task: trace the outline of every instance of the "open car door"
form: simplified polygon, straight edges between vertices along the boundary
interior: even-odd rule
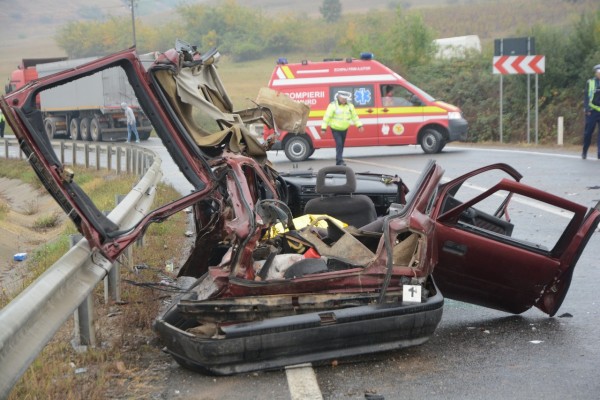
[[[520,174],[506,164],[496,164],[473,171],[441,186],[431,215],[436,221],[435,237],[437,260],[433,275],[444,297],[514,313],[521,313],[535,306],[552,317],[558,310],[568,291],[575,265],[600,219],[600,203],[590,210],[583,206],[520,183]]]

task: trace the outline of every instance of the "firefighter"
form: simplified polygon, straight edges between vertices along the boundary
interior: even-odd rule
[[[336,165],[346,165],[343,159],[343,151],[348,128],[352,124],[358,127],[359,132],[363,132],[362,124],[352,103],[352,94],[345,91],[338,91],[334,97],[334,101],[329,104],[324,115],[321,130],[324,135],[329,124],[336,144]]]
[[[583,145],[582,158],[587,159],[587,151],[590,146],[593,133],[596,127],[599,126],[599,129],[597,141],[597,147],[598,159],[600,159],[600,63],[593,68],[595,77],[587,81],[587,85],[585,93],[584,103],[585,115],[585,125]]]

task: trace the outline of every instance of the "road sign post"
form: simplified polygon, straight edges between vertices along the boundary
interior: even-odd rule
[[[503,75],[518,74],[527,74],[527,142],[530,143],[530,75],[535,74],[535,143],[538,144],[538,75],[545,72],[545,56],[541,55],[535,55],[535,43],[534,38],[516,38],[512,39],[495,39],[495,55],[493,58],[493,74],[500,74],[500,121],[499,126],[500,132],[500,142],[503,143],[503,128],[502,124],[503,112]]]

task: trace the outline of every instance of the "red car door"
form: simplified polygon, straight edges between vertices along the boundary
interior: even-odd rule
[[[435,265],[433,275],[444,297],[514,313],[521,313],[534,306],[551,316],[557,312],[568,291],[575,264],[598,223],[600,219],[600,203],[590,210],[583,206],[520,183],[520,174],[506,164],[496,164],[472,172],[440,186],[437,198],[432,210],[432,217],[436,222],[433,255]],[[490,173],[494,175],[505,174],[496,181],[489,178]]]

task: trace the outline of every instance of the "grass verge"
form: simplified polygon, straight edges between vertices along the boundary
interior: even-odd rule
[[[85,352],[77,352],[71,345],[73,326],[72,317],[66,322],[23,375],[14,387],[8,399],[26,399],[59,398],[66,400],[75,399],[100,399],[113,398],[142,399],[148,398],[162,390],[160,384],[164,384],[164,378],[161,373],[170,363],[170,358],[162,353],[151,326],[163,302],[169,296],[151,284],[176,278],[172,272],[166,272],[164,266],[168,260],[176,260],[186,253],[187,242],[184,235],[187,225],[186,213],[179,213],[160,224],[150,226],[145,235],[143,247],[134,246],[130,265],[126,264],[121,268],[121,302],[105,304],[102,284],[93,293],[97,346]],[[127,193],[138,179],[134,176],[114,175],[105,171],[94,171],[82,170],[77,172],[77,181],[100,209],[110,209],[116,194]],[[63,230],[55,239],[35,250],[28,262],[28,272],[21,287],[26,287],[64,254],[69,248],[69,235],[76,233],[74,225],[68,220],[63,225]],[[0,160],[0,174],[28,182],[30,168],[24,161]],[[180,197],[174,188],[164,185],[158,185],[155,204],[164,204]],[[5,306],[15,294],[8,294],[0,287],[0,307]],[[133,282],[137,284],[126,284],[122,282]]]

